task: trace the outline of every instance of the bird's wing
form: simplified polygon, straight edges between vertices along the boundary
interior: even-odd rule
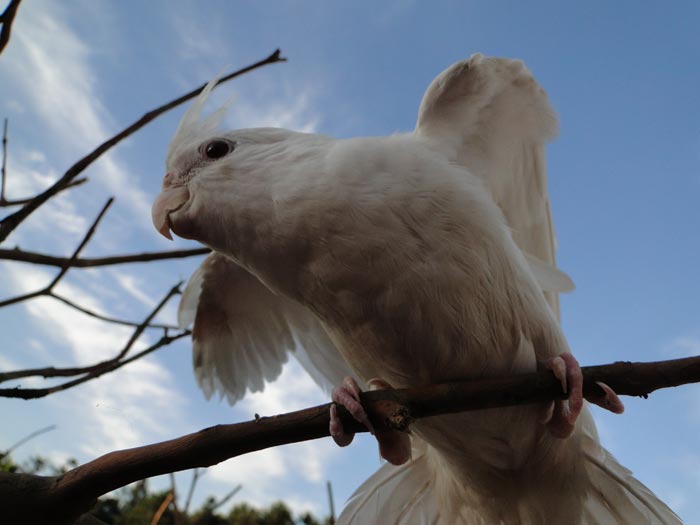
[[[557,120],[545,93],[521,61],[497,58],[488,58],[477,53],[468,59],[456,63],[438,75],[428,88],[421,103],[415,133],[455,162],[464,166],[483,181],[502,211],[512,231],[513,238],[525,254],[552,307],[558,312],[558,301],[556,293],[574,288],[571,280],[556,268],[555,253],[556,244],[547,186],[544,146],[557,133]]]
[[[263,390],[266,381],[274,381],[280,374],[290,351],[319,385],[329,390],[351,372],[322,325],[306,308],[287,298],[274,293],[254,276],[231,260],[216,252],[207,257],[190,279],[181,299],[178,315],[179,324],[184,327],[193,324],[193,359],[196,379],[208,399],[217,391],[232,404],[242,398],[247,391],[255,392]]]

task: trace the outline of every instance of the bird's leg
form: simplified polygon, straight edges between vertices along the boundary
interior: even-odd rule
[[[558,400],[550,402],[547,406],[545,413],[544,421],[552,435],[559,438],[566,438],[573,432],[575,423],[583,407],[583,377],[579,364],[572,354],[564,353],[558,356],[548,360],[543,363],[545,367],[551,369],[555,376],[560,381],[564,391],[569,393],[568,400]],[[587,400],[615,413],[623,413],[624,405],[615,392],[606,384],[597,382],[603,393],[599,395],[586,397]]]
[[[363,424],[374,434],[377,439],[381,456],[394,465],[401,465],[410,459],[411,455],[410,437],[406,433],[392,430],[384,431],[384,429],[376,432],[360,402],[360,387],[352,377],[346,377],[341,386],[334,388],[332,395],[333,404],[331,406],[329,431],[335,442],[340,446],[346,446],[351,443],[354,437],[354,433],[347,433],[344,429],[341,421],[337,414],[336,403],[345,407],[357,421]],[[370,390],[392,388],[388,383],[380,379],[372,379],[367,383]]]

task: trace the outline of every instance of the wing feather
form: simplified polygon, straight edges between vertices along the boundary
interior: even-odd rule
[[[530,259],[539,261],[538,267],[550,266],[557,272],[555,256],[556,243],[547,188],[544,146],[557,133],[557,120],[544,90],[540,87],[522,61],[499,58],[487,58],[480,54],[476,54],[451,66],[436,77],[425,93],[420,107],[415,133],[425,139],[455,162],[464,166],[483,180],[502,211],[512,231],[514,240]],[[567,277],[567,287],[551,289],[552,281],[547,281],[549,289],[542,287],[550,305],[558,315],[558,292],[567,291],[571,282]]]
[[[263,391],[266,382],[274,381],[280,374],[290,351],[321,387],[328,390],[352,373],[322,325],[306,308],[287,298],[273,293],[261,281],[231,260],[220,254],[215,253],[208,256],[189,281],[181,299],[178,315],[179,324],[184,327],[193,323],[193,359],[196,379],[208,399],[217,392],[233,404],[244,396],[247,391],[254,392]]]

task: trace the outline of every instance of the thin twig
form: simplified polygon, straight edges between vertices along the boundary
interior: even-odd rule
[[[28,198],[14,199],[0,199],[0,207],[8,207],[19,206],[24,205],[30,202],[34,197],[26,197]],[[60,189],[59,192],[60,192],[82,185],[89,180],[86,178],[79,178],[72,181]]]
[[[184,510],[184,514],[188,514],[193,495],[196,486],[200,476],[200,471],[198,468],[194,468],[186,500]]]
[[[58,477],[48,477],[0,473],[0,488],[4,502],[3,519],[41,524],[41,519],[60,525],[71,523],[67,519],[85,512],[97,497],[135,481],[171,472],[212,465],[236,456],[276,446],[329,436],[329,403],[290,413],[269,417],[261,417],[242,423],[215,426],[165,442],[110,453],[77,467]],[[369,391],[361,394],[361,400],[376,430],[407,430],[414,419],[465,411],[519,405],[566,398],[560,383],[549,370],[538,373],[429,386],[414,389]],[[657,389],[700,381],[700,357],[649,363],[635,363],[623,362],[583,368],[584,395],[602,393],[597,381],[604,382],[619,394],[645,396]],[[345,430],[351,432],[367,432],[344,408],[337,408]]]
[[[46,295],[57,300],[74,309],[94,318],[111,323],[125,326],[138,327],[141,323],[125,320],[103,315],[79,305],[72,301],[52,291]],[[145,328],[154,329],[169,329],[176,330],[180,327],[173,325],[156,323],[152,323]]]
[[[126,359],[119,361],[105,363],[102,367],[96,369],[76,379],[48,388],[32,388],[23,389],[19,387],[15,388],[0,388],[0,397],[13,398],[29,400],[48,396],[57,392],[66,390],[91,380],[118,369],[157,350],[162,347],[170,345],[173,342],[191,334],[190,330],[184,330],[181,332],[172,336],[168,335],[162,336],[160,340],[151,346],[137,353]]]
[[[211,506],[211,511],[214,511],[222,506],[226,503],[242,489],[242,485],[239,484],[225,496],[220,500],[218,500],[215,504]]]
[[[168,493],[154,515],[150,525],[158,525],[160,519],[170,503],[173,501],[174,496],[172,492],[168,492]]]
[[[54,278],[49,285],[44,288],[39,290],[0,301],[0,307],[11,305],[41,296],[48,296],[52,290],[65,275],[71,267],[71,263],[77,259],[79,254],[92,237],[99,223],[106,212],[114,200],[111,196],[107,201],[78,246],[74,251],[70,258],[67,259],[66,264],[62,266],[60,271]]]
[[[204,89],[206,83],[192,91],[143,115],[140,119],[133,123],[116,135],[101,144],[90,153],[78,161],[67,170],[62,177],[50,187],[38,195],[20,209],[4,218],[0,223],[0,243],[2,243],[13,230],[32,213],[67,185],[99,157],[114,146],[162,114],[196,96]],[[270,64],[287,61],[281,56],[278,48],[271,55],[251,65],[222,77],[218,83],[224,82],[260,67]]]
[[[19,397],[27,399],[31,397],[26,397],[27,393],[34,391],[33,397],[44,397],[40,393],[46,391],[45,395],[74,386],[88,379],[93,378],[120,367],[134,359],[122,361],[153,318],[157,315],[172,297],[180,293],[179,289],[182,283],[174,285],[142,322],[138,324],[126,344],[115,357],[89,366],[64,368],[49,367],[11,371],[0,373],[0,382],[16,379],[40,376],[45,378],[83,376],[83,377],[56,387],[45,389],[0,389],[0,392],[10,392],[21,393],[25,395],[5,395],[5,397]],[[142,356],[181,337],[188,335],[189,331],[184,331],[173,338],[169,338],[167,330],[162,339],[156,344],[157,348],[152,347],[137,355]],[[63,388],[58,388],[67,385]]]
[[[22,0],[11,0],[10,2],[4,11],[0,16],[0,23],[2,27],[0,30],[0,54],[4,49],[10,40],[12,26],[19,6]]]
[[[38,436],[54,430],[58,427],[54,424],[35,431],[24,437],[14,444],[7,449],[4,453],[4,455],[8,455],[18,448],[32,439]]]
[[[48,255],[35,252],[24,251],[18,248],[12,249],[0,249],[0,260],[9,260],[42,265],[63,267],[67,265],[77,268],[97,267],[129,263],[147,262],[190,257],[207,254],[212,251],[208,248],[197,248],[193,249],[152,252],[96,258],[79,258],[71,261],[67,258]]]
[[[36,264],[41,264],[45,266],[62,266],[69,265],[74,268],[93,268],[97,266],[110,266],[118,264],[160,261],[168,259],[182,259],[199,255],[206,255],[212,251],[208,248],[194,248],[187,250],[174,250],[159,252],[152,252],[136,253],[128,255],[115,255],[108,257],[79,258],[71,262],[67,257],[57,257],[41,253],[24,251],[18,248],[8,249],[0,248],[0,259]]]
[[[5,202],[6,188],[6,173],[7,155],[8,133],[8,120],[6,117],[4,120],[4,125],[2,143],[3,156],[2,161],[2,165],[0,169],[0,203]]]

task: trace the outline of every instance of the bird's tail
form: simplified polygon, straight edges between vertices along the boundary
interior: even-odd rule
[[[501,498],[499,508],[492,508],[493,501],[478,501],[464,484],[450,488],[445,482],[446,469],[438,467],[439,459],[429,447],[414,448],[414,459],[401,466],[385,464],[359,487],[348,501],[338,520],[338,525],[442,525],[500,523],[542,523],[543,507],[556,506],[565,495],[555,490],[532,487],[535,493],[524,497],[516,504],[506,506]],[[575,522],[584,525],[682,525],[681,519],[600,445],[593,426],[588,426],[589,433],[584,430],[580,435],[579,464],[586,472],[587,481],[577,488],[585,496],[574,507],[581,509],[566,518],[566,525]],[[445,500],[447,493],[463,501],[456,506]],[[563,516],[554,514],[546,522],[555,525],[565,525],[556,522]],[[509,513],[505,507],[512,507]]]
[[[401,466],[395,466],[388,463],[384,465],[361,485],[350,498],[338,519],[338,525],[368,525],[381,523],[387,525],[443,525],[435,498],[433,494],[435,477],[425,454],[421,454]]]
[[[649,489],[640,482],[606,450],[601,446],[595,436],[583,435],[582,450],[586,469],[591,484],[584,505],[584,513],[582,524],[587,525],[611,524],[622,525],[682,525],[681,519]]]

